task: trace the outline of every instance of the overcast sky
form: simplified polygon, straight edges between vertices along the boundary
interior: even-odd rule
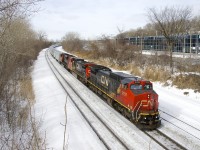
[[[99,37],[103,34],[108,35],[116,35],[118,32],[117,28],[125,31],[136,28],[145,26],[148,22],[147,13],[147,9],[150,8],[155,7],[159,9],[168,6],[179,6],[183,7],[188,6],[192,8],[194,14],[200,14],[200,0],[46,0],[43,2],[39,3],[40,10],[38,13],[31,17],[31,22],[35,30],[40,31],[44,31],[47,35],[48,39],[59,40],[68,32],[76,32],[80,34],[81,38],[90,39],[94,38]]]

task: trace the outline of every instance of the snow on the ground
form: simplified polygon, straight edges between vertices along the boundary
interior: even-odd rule
[[[199,52],[198,54],[194,53],[189,54],[191,53],[185,53],[173,52],[173,57],[186,58],[190,58],[199,59],[200,57]],[[143,49],[142,54],[147,55],[169,55],[169,52],[163,51],[148,50],[144,50]]]
[[[139,149],[137,150],[144,149],[149,149],[149,147],[153,148],[154,149],[162,149],[162,147],[153,141],[142,132],[129,121],[122,116],[103,101],[94,93],[79,81],[70,73],[52,58],[53,59],[51,59],[56,67],[62,75],[72,86],[77,91],[82,91],[78,93],[90,107],[95,111],[99,118],[103,119],[106,123],[111,129],[112,130],[123,139],[124,143],[126,143],[130,149]],[[72,92],[69,88],[69,92],[74,98],[73,90]],[[113,143],[113,149],[120,149],[118,148],[114,148],[116,143]],[[114,139],[107,139],[111,141]],[[106,132],[103,129],[102,132]]]
[[[99,139],[98,138],[93,131],[91,131],[90,127],[83,118],[77,109],[71,101],[68,101],[67,106],[67,131],[68,129],[67,142],[68,146],[67,146],[69,150],[80,150],[78,149],[84,150],[93,149],[102,150],[106,149]]]
[[[188,119],[190,119],[194,121],[197,121],[199,124],[195,125],[194,123],[192,124],[198,128],[200,128],[200,94],[199,93],[195,93],[191,90],[187,89],[183,90],[176,89],[175,87],[164,87],[160,84],[158,83],[154,83],[154,87],[155,91],[159,94],[159,103],[160,109],[169,113],[174,116],[178,117],[182,120],[184,121],[184,117],[188,117]],[[184,92],[187,92],[185,91],[189,92],[188,95],[184,95]]]
[[[161,117],[167,120],[168,121],[162,120],[162,125],[159,129],[173,139],[175,139],[181,144],[189,149],[200,149],[200,97],[200,93],[196,92],[193,91],[195,90],[189,89],[177,89],[176,87],[172,86],[163,86],[163,84],[158,82],[154,82],[153,84],[154,90],[158,93],[159,97],[159,105],[160,113]],[[192,126],[189,126],[179,121],[180,120],[181,120]],[[194,74],[199,75],[199,73],[193,73],[189,72],[191,73],[184,73],[187,74]],[[163,111],[173,116],[172,117],[164,113],[160,112]],[[130,74],[130,72],[128,71],[122,71],[122,72]],[[172,122],[174,124],[172,124],[168,122]],[[112,69],[114,71],[118,71],[116,70]],[[178,119],[172,118],[174,117]]]
[[[200,97],[200,93],[196,92],[193,91],[195,90],[189,89],[179,89],[174,86],[163,86],[163,84],[158,82],[154,82],[153,84],[154,90],[158,93],[159,97],[159,109],[173,116],[171,117],[168,115],[164,113],[160,112],[161,117],[167,120],[167,121],[162,120],[162,126],[158,129],[160,130],[167,135],[173,139],[175,139],[181,144],[189,149],[200,149]],[[199,73],[191,72],[183,74],[194,74],[199,75]],[[189,126],[179,121],[180,120],[181,120],[192,126]],[[120,71],[122,72],[130,74],[130,72],[128,71]],[[112,70],[117,72],[119,70],[116,70],[112,69]],[[178,119],[172,118],[174,117]]]
[[[66,94],[65,93],[60,87],[53,74],[49,68],[45,59],[44,50],[43,50],[38,57],[38,58],[34,65],[34,69],[32,75],[36,101],[35,108],[36,117],[38,120],[42,120],[42,127],[43,131],[42,134],[46,134],[47,147],[52,148],[62,149],[63,138],[64,132],[64,127],[60,123],[64,124],[65,122],[64,107]]]
[[[40,54],[34,66],[34,70],[32,75],[34,88],[36,97],[35,112],[38,119],[42,119],[42,125],[43,133],[46,133],[46,140],[48,144],[47,148],[62,149],[63,147],[64,130],[65,116],[64,108],[66,99],[66,94],[49,68],[45,59],[45,49]],[[174,87],[164,87],[159,83],[154,83],[154,90],[158,93],[160,109],[195,127],[200,130],[200,94],[187,89],[183,90],[180,90]],[[67,101],[67,129],[66,140],[68,144],[67,147],[70,149],[105,149],[101,142],[71,102]],[[91,99],[92,100],[91,105],[96,104],[96,108],[100,115],[102,115],[112,126],[116,126],[120,134],[126,138],[131,137],[130,134],[132,134],[133,139],[128,139],[135,141],[137,147],[133,147],[136,149],[142,148],[141,144],[143,144],[143,149],[148,148],[149,138],[145,136],[129,122],[115,111],[111,111],[105,103],[96,100],[99,98],[97,96],[86,94],[89,92],[87,88],[84,89],[82,84],[74,78],[73,80],[72,75],[66,72],[65,75],[77,88],[82,89],[82,95]],[[159,129],[170,137],[177,140],[181,144],[189,149],[200,149],[200,140],[196,139],[200,137],[200,132],[193,129],[181,123],[175,119],[171,118],[162,112],[160,116],[166,119],[187,131],[188,133],[165,121],[162,121],[162,125]],[[121,130],[117,124],[122,122],[125,124],[120,124]],[[184,95],[184,92],[189,92],[189,95]],[[64,71],[63,67],[60,66],[60,69]],[[62,46],[57,48],[62,50]],[[107,116],[105,112],[109,112]],[[155,146],[155,143],[150,146]],[[101,106],[101,109],[97,108]]]
[[[42,127],[42,131],[43,137],[46,137],[45,141],[47,142],[47,149],[59,150],[63,149],[64,134],[65,116],[65,112],[64,108],[66,99],[66,94],[62,87],[54,76],[47,63],[45,59],[45,48],[39,55],[37,60],[34,65],[34,69],[32,74],[34,91],[35,91],[36,102],[35,107],[36,118],[41,121]],[[101,142],[98,138],[88,126],[88,125],[81,116],[73,105],[69,101],[67,104],[67,127],[66,142],[68,149],[87,150],[91,149],[100,150],[105,149]]]
[[[155,91],[159,94],[159,109],[185,122],[198,129],[198,130],[195,129],[181,122],[180,121],[161,112],[161,117],[165,118],[166,120],[171,122],[172,123],[165,122],[167,121],[162,121],[162,127],[159,129],[161,130],[165,133],[174,138],[189,149],[200,149],[200,97],[200,93],[196,93],[195,94],[193,90],[187,89],[181,90],[174,87],[163,87],[162,84],[158,83],[154,83],[154,87]],[[184,95],[184,92],[189,92],[188,95]],[[170,124],[173,123],[174,125]]]
[[[58,50],[65,53],[67,52],[63,50],[62,46],[60,46],[56,48]]]

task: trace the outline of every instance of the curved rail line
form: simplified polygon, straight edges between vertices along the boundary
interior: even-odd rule
[[[46,50],[45,55],[46,59],[52,71],[62,87],[70,98],[72,102],[76,107],[87,122],[99,138],[108,150],[112,149],[112,147],[110,147],[107,143],[98,132],[92,124],[88,119],[84,113],[74,101],[71,96],[70,94],[65,88],[62,84],[60,80],[58,78],[53,69],[54,68],[58,74],[62,77],[65,82],[74,92],[85,105],[94,115],[94,116],[98,118],[98,119],[107,129],[113,136],[114,137],[118,140],[119,144],[120,142],[123,148],[124,146],[124,149],[130,149],[125,143],[124,145],[124,141],[123,141],[114,133],[110,127],[108,127],[106,123],[93,111],[89,106],[81,97],[76,91],[63,77],[56,68],[48,57],[47,51]]]

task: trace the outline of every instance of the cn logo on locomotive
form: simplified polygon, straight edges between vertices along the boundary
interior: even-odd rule
[[[105,76],[101,76],[101,83],[107,86],[108,86],[109,82],[109,81]]]

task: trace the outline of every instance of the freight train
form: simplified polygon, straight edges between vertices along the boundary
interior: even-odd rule
[[[60,51],[52,46],[49,50],[52,56],[70,72],[78,79],[83,82],[86,86],[102,97],[110,106],[114,108],[127,118],[129,119],[141,129],[154,129],[158,128],[161,124],[158,108],[159,103],[158,102],[158,95],[153,89],[153,84],[149,81],[140,78],[132,75],[121,72],[114,72],[109,68],[105,66],[99,65],[74,56],[66,52]]]

